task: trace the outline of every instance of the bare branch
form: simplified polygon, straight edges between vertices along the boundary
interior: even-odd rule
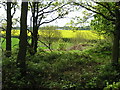
[[[59,9],[65,6],[66,5],[68,4],[65,4],[53,10],[45,12],[43,13],[51,13],[58,10]]]
[[[2,19],[0,22],[1,24],[4,20],[7,21],[6,19]]]
[[[43,42],[40,40],[39,41],[43,44],[52,52],[52,51],[47,44]]]
[[[44,16],[43,13],[39,20],[38,27],[39,27],[42,20]]]
[[[49,46],[45,43],[40,40],[39,41],[47,47],[49,48]]]
[[[65,6],[66,5],[68,4],[65,4],[53,10],[44,12],[43,10],[42,13],[41,13],[37,16],[40,16],[45,13],[51,13],[58,10],[59,9]]]
[[[15,17],[15,21],[20,23],[20,20],[17,20],[21,17],[17,17],[16,19]]]
[[[1,27],[2,31],[6,31],[6,28]]]
[[[5,41],[5,38],[7,37],[2,37],[4,38],[1,42],[2,45]]]
[[[49,21],[41,22],[43,23],[39,24],[39,26],[43,24],[49,23],[54,21],[59,18],[61,17],[59,16]]]
[[[32,36],[33,36],[33,32],[28,29],[27,29],[29,34],[30,31],[31,35]]]
[[[33,7],[30,1],[29,3],[30,7],[32,8]]]
[[[11,14],[12,19],[16,11],[16,9],[15,4],[13,8],[14,8],[14,11],[12,15]]]
[[[49,5],[39,11],[40,12],[44,11],[46,9],[51,5],[53,1],[52,1],[48,4]]]
[[[14,49],[15,46],[19,46],[19,44],[16,44],[12,46]]]

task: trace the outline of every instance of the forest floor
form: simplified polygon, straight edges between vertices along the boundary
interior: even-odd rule
[[[114,82],[118,82],[120,79],[120,74],[115,68],[111,66],[110,61],[111,63],[111,48],[109,44],[101,43],[103,44],[97,44],[94,46],[86,44],[82,44],[73,46],[71,47],[72,49],[67,51],[63,50],[50,52],[51,51],[40,51],[33,56],[29,55],[29,53],[27,53],[26,61],[27,63],[27,75],[21,79],[19,80],[18,80],[20,76],[19,68],[16,67],[16,58],[17,50],[13,53],[12,57],[8,58],[3,58],[3,87],[5,88],[10,87],[8,88],[16,87],[20,88],[24,87],[35,88],[48,88],[51,90],[61,90],[65,89],[70,90],[79,90],[94,89],[98,89],[100,88],[101,90],[106,86],[109,84],[107,83],[111,84]],[[81,48],[80,47],[85,49],[75,50],[77,49]],[[89,47],[90,48],[85,48],[85,47]]]

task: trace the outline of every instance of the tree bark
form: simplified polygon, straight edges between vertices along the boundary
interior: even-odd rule
[[[35,42],[33,44],[33,49],[34,51],[33,56],[37,51],[38,39],[38,30],[36,26],[34,26],[33,29],[33,35],[34,39],[31,41]]]
[[[33,2],[33,6],[32,11],[33,9],[32,13],[33,23],[33,29],[32,40],[32,44],[31,42],[32,49],[34,46],[34,34],[35,22],[35,2]]]
[[[38,38],[38,28],[37,24],[38,18],[38,2],[33,2],[33,14],[32,12],[33,16],[33,32],[32,41],[32,45],[31,45],[33,49],[33,51],[32,55],[33,55],[37,52]],[[35,17],[35,12],[37,15]]]
[[[113,45],[112,54],[112,65],[117,65],[118,64],[119,56],[119,46],[120,32],[120,15],[119,17],[120,13],[120,12],[118,8],[115,9],[116,19],[115,24],[114,37]],[[120,2],[116,2],[116,7],[119,3]]]
[[[26,58],[27,44],[27,16],[28,6],[28,2],[22,2],[21,12],[20,27],[20,37],[19,46],[19,50],[17,58],[17,65],[20,69],[21,74],[22,76],[26,75]]]
[[[11,9],[11,2],[7,2],[7,24],[6,37],[6,57],[10,57],[11,55],[11,32],[12,26],[12,22]]]

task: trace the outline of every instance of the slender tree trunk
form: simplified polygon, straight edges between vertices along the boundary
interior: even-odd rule
[[[34,36],[34,53],[38,52],[37,51],[38,39],[38,30],[36,26],[35,25]]]
[[[19,50],[17,58],[17,64],[20,69],[21,74],[22,76],[26,75],[26,57],[27,43],[27,16],[28,6],[28,2],[22,2],[21,12],[20,27],[20,37],[19,46]]]
[[[33,29],[32,40],[32,44],[31,42],[32,49],[34,46],[34,35],[35,23],[35,2],[33,2],[33,9],[32,7],[33,11],[32,13],[33,21]]]
[[[119,46],[120,32],[120,26],[119,28],[120,24],[120,15],[119,17],[120,13],[119,9],[116,8],[115,10],[116,16],[115,28],[114,33],[114,39],[113,44],[112,57],[112,65],[117,65],[118,64],[119,54]],[[118,4],[118,2],[115,3]]]
[[[11,32],[12,26],[12,22],[11,9],[11,2],[7,2],[7,24],[6,37],[6,57],[10,57],[11,55]]]
[[[34,52],[31,54],[33,55],[37,52],[37,48],[38,40],[38,27],[36,25],[36,20],[37,19],[33,20],[33,30],[32,43],[32,47]]]
[[[32,12],[33,16],[33,32],[32,41],[32,45],[31,45],[33,49],[34,52],[31,54],[33,55],[37,52],[38,38],[38,26],[37,25],[38,15],[35,15],[35,13],[38,14],[38,2],[33,2],[33,14]]]

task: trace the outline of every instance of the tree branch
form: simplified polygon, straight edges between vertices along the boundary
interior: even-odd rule
[[[39,27],[42,20],[44,16],[42,13],[42,17],[41,15],[38,26]]]
[[[28,29],[27,29],[29,34],[30,31],[31,35],[32,36],[33,36],[33,32]]]
[[[43,22],[40,24],[39,23],[39,27],[40,25],[52,22],[61,17],[59,16],[49,21]]]
[[[6,31],[6,28],[1,27],[2,31]]]
[[[39,11],[40,12],[44,11],[46,9],[51,5],[53,1],[52,1],[48,4],[49,5]]]
[[[110,14],[112,15],[113,17],[115,17],[115,14],[111,11],[110,8],[108,7],[107,6],[110,5],[107,2],[106,5],[103,4],[99,2],[95,2],[96,4],[98,4],[102,6],[108,10]],[[107,6],[106,6],[107,5]]]
[[[16,11],[16,9],[15,5],[11,8],[14,8],[14,11],[12,15],[11,14],[12,19]]]
[[[39,41],[43,44],[52,52],[52,51],[48,45],[40,40]]]
[[[75,2],[73,3],[84,8],[88,10],[89,11],[91,11],[102,16],[104,18],[110,21],[115,21],[115,19],[110,18],[107,16],[105,16],[105,15],[101,13],[91,9],[87,7],[84,7],[86,6]]]
[[[65,4],[53,10],[45,12],[43,13],[51,13],[58,10],[59,9],[65,6],[66,5],[68,4]]]
[[[66,5],[68,4],[65,4],[53,10],[44,12],[43,10],[42,13],[38,12],[41,13],[37,16],[40,16],[45,13],[51,13],[58,10],[59,9],[65,6]]]

